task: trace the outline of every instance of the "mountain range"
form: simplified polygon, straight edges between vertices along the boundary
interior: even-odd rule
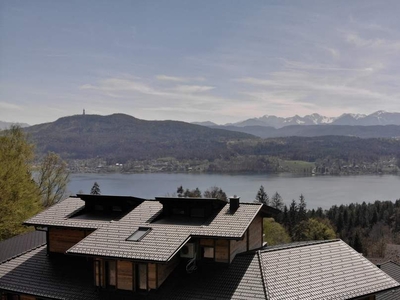
[[[345,113],[338,117],[326,117],[315,113],[301,117],[297,115],[287,118],[279,117],[272,115],[267,115],[257,118],[252,118],[235,123],[230,123],[223,125],[226,126],[245,127],[250,126],[266,126],[273,127],[278,129],[284,127],[292,125],[345,125],[358,126],[393,125],[400,125],[400,113],[392,112],[378,111],[369,115],[361,114],[355,114]],[[213,126],[217,126],[217,124],[210,122],[197,122],[196,124],[210,127]]]

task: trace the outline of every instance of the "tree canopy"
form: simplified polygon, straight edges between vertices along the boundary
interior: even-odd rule
[[[264,241],[268,243],[266,244],[269,246],[288,243],[291,241],[290,237],[287,233],[285,229],[282,225],[278,223],[272,218],[264,218],[263,223]]]
[[[31,171],[31,165],[33,157],[33,145],[28,142],[26,136],[20,128],[16,127],[12,127],[11,129],[1,132],[0,137],[0,210],[0,240],[8,238],[26,231],[26,228],[21,223],[41,210],[40,195],[39,189],[33,179]]]
[[[67,170],[67,164],[56,154],[50,151],[42,160],[39,167],[36,178],[39,189],[42,199],[42,203],[44,207],[48,207],[62,200],[65,196],[67,186],[69,179],[69,173]]]

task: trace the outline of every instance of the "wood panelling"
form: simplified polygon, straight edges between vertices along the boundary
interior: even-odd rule
[[[157,268],[158,282],[158,287],[162,286],[161,285],[169,275],[175,268],[178,264],[180,260],[179,259],[179,254],[173,257],[171,261],[170,261],[166,264],[158,264]]]
[[[151,289],[157,289],[157,265],[153,263],[149,263],[148,266],[148,288]]]
[[[59,253],[64,253],[70,248],[76,244],[80,241],[92,231],[74,229],[54,228],[50,227],[48,234],[48,248],[50,252]]]
[[[22,300],[36,300],[36,297],[27,295],[20,295],[19,299]]]
[[[237,240],[230,240],[230,262],[232,262],[232,261],[236,255],[237,254],[243,252],[245,252],[247,249],[247,230],[246,232],[243,239],[241,240],[235,241]]]
[[[133,265],[131,261],[124,261],[118,260],[117,263],[117,289],[128,290],[133,290]]]
[[[201,247],[202,246],[207,246],[214,247],[214,244],[215,240],[213,239],[200,239],[199,243]]]
[[[216,240],[215,243],[215,261],[218,262],[229,263],[229,240]]]
[[[249,250],[255,249],[261,247],[262,245],[262,217],[260,216],[256,216],[256,217],[250,225],[248,230],[249,236]]]

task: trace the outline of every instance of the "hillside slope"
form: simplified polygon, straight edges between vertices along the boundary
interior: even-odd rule
[[[341,125],[292,125],[277,129],[269,126],[246,126],[242,127],[230,126],[213,126],[210,128],[217,128],[235,131],[254,135],[263,138],[288,137],[292,136],[305,137],[328,136],[328,135],[341,136],[353,136],[363,138],[389,138],[400,137],[400,125],[385,125],[365,126],[357,125],[359,126]]]
[[[82,159],[98,157],[106,158],[112,161],[124,162],[130,159],[147,159],[170,156],[180,159],[190,158],[207,159],[217,158],[229,155],[227,142],[248,139],[258,139],[251,135],[219,129],[214,129],[202,126],[176,121],[149,121],[141,120],[125,114],[114,114],[109,116],[89,115],[78,115],[61,118],[54,122],[36,125],[25,129],[31,139],[37,146],[38,153],[42,154],[51,151],[58,153],[64,158],[71,159]]]

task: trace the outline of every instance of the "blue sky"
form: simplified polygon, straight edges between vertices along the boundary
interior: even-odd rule
[[[371,113],[378,110],[400,111],[400,0],[372,1],[368,0],[352,1],[294,1],[132,1],[52,1],[12,1],[0,0],[0,120],[33,124],[53,121],[63,116],[85,113],[104,115],[121,112],[143,119],[153,120],[212,121],[220,124],[238,121],[267,114],[288,117],[296,114],[303,115],[316,112],[328,116],[337,116],[343,113]]]

